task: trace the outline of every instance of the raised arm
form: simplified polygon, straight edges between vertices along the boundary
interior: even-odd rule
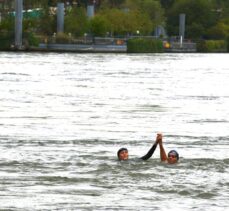
[[[162,139],[162,134],[158,134],[157,137],[158,142],[160,147],[160,155],[161,161],[167,161],[167,156],[163,146]]]
[[[157,146],[158,142],[157,138],[153,145],[147,153],[147,154],[140,158],[140,159],[144,160],[148,160],[153,154]]]

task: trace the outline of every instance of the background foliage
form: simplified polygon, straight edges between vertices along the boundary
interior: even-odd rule
[[[65,3],[65,34],[70,34],[74,37],[81,37],[86,34],[94,36],[119,36],[141,35],[143,36],[154,35],[155,27],[159,26],[164,27],[169,37],[179,36],[179,13],[186,13],[186,23],[185,38],[190,39],[195,41],[204,39],[207,40],[226,40],[229,36],[229,0],[102,0],[98,1],[88,0],[24,0],[24,7],[25,11],[39,9],[38,15],[34,17],[26,15],[23,21],[23,31],[27,33],[32,33],[38,36],[53,36],[56,31],[56,8],[57,2],[61,2]],[[14,32],[14,19],[13,15],[14,7],[14,0],[1,0],[0,5],[1,20],[0,23],[0,34]],[[94,3],[95,7],[95,16],[89,19],[86,14],[86,5]]]

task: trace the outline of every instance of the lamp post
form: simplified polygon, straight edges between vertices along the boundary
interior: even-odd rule
[[[138,29],[136,32],[137,36],[141,35],[140,34],[140,31]]]
[[[87,42],[87,33],[84,33],[84,41],[86,45]]]

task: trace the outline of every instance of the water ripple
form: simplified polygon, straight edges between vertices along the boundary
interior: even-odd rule
[[[7,210],[161,210],[194,210],[223,211],[228,209],[228,175],[229,171],[228,142],[229,138],[228,121],[229,91],[228,82],[228,54],[133,54],[129,55],[119,54],[85,54],[27,53],[1,52],[0,89],[0,126],[1,130],[0,139],[0,210]],[[158,147],[154,155],[147,161],[143,161],[138,158],[143,156],[152,145],[158,132],[162,132],[165,150],[176,149],[180,155],[180,162],[175,165],[160,163],[160,155]],[[129,147],[129,162],[118,162],[116,152],[122,146]]]

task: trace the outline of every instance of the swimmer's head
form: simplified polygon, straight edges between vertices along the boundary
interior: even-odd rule
[[[128,160],[128,149],[126,148],[120,148],[117,153],[118,159],[121,160]]]
[[[177,151],[175,150],[171,150],[168,154],[168,163],[172,164],[176,163],[179,159],[179,155]]]

